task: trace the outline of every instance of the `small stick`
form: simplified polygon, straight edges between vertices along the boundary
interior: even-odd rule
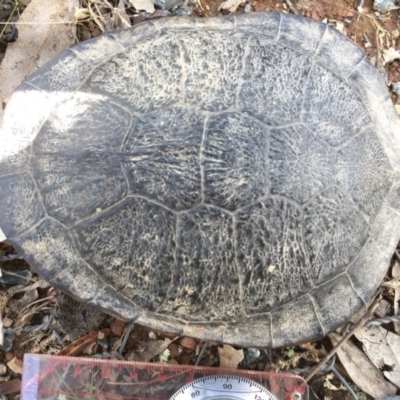
[[[285,0],[285,2],[288,7],[293,14],[298,15],[298,12],[293,5],[291,1],[292,0]]]
[[[307,382],[319,372],[327,361],[337,352],[360,327],[364,325],[371,315],[379,305],[380,297],[374,301],[369,310],[365,314],[354,326],[333,348],[321,361],[310,373],[306,378]]]

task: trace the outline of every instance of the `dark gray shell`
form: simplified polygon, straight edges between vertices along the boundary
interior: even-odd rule
[[[62,54],[29,77],[13,95],[1,126],[0,169],[0,218],[2,230],[31,265],[55,286],[81,300],[121,318],[163,331],[246,346],[281,346],[320,337],[337,327],[369,300],[384,274],[400,236],[400,139],[398,118],[383,82],[360,49],[330,26],[285,14],[263,13],[230,16],[216,19],[163,19],[85,42]]]

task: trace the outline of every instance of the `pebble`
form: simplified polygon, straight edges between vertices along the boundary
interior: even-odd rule
[[[11,349],[13,345],[13,342],[15,338],[15,331],[12,329],[5,329],[4,332],[4,339],[3,346],[0,346],[0,350],[4,352],[9,352]]]
[[[11,361],[14,357],[13,353],[9,352],[6,352],[5,354],[5,358],[7,362]]]
[[[386,13],[390,11],[399,9],[400,7],[400,2],[397,0],[375,0],[373,6],[374,9],[380,13]]]
[[[400,95],[400,82],[396,82],[392,83],[392,89],[393,93],[397,94],[395,95]]]
[[[257,359],[260,355],[260,351],[257,349],[253,348],[249,348],[245,350],[245,355],[244,360],[240,363],[242,367],[250,364],[257,360]]]
[[[155,340],[156,338],[157,340],[157,334],[151,331],[150,331],[148,335],[149,339]]]
[[[184,337],[183,339],[182,337],[181,343],[182,347],[195,351],[197,347],[197,341],[193,339],[188,337]]]
[[[7,373],[7,367],[4,363],[0,363],[0,376],[5,376]]]
[[[7,317],[4,317],[3,320],[3,324],[5,328],[8,328],[12,326],[14,322],[13,320]]]

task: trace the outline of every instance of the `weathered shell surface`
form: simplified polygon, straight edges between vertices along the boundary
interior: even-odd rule
[[[101,37],[72,48],[29,77],[13,95],[1,126],[0,169],[0,221],[2,229],[36,270],[57,287],[74,296],[119,317],[165,331],[246,346],[280,346],[320,337],[340,325],[370,298],[384,274],[400,236],[400,128],[387,91],[363,51],[329,26],[285,14],[272,13],[238,15],[217,19],[165,19]]]

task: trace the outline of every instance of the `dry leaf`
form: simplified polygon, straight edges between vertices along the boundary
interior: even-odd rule
[[[0,385],[0,395],[7,395],[20,392],[21,388],[21,380],[17,378],[18,379],[13,379]]]
[[[235,12],[238,7],[243,3],[244,3],[244,0],[227,0],[220,4],[220,5],[218,8],[219,12],[221,10],[227,10],[232,13]]]
[[[236,369],[238,365],[244,358],[244,354],[243,349],[237,350],[236,350],[232,347],[228,345],[224,345],[222,348],[218,347],[218,356],[219,354],[220,367],[223,368]]]
[[[340,360],[350,377],[354,382],[362,390],[370,395],[374,398],[378,398],[386,396],[392,396],[396,394],[397,389],[393,384],[385,380],[380,370],[373,365],[362,351],[355,346],[351,341],[347,341],[342,347],[338,349],[337,354]],[[335,333],[329,335],[333,345],[336,345],[343,337]]]
[[[357,339],[363,343],[365,352],[371,361],[378,369],[383,369],[386,365],[387,369],[383,372],[384,376],[398,387],[400,388],[400,336],[388,331],[381,327],[375,326],[371,326],[367,328],[361,328],[356,334]]]
[[[97,341],[99,332],[92,332],[76,340],[70,344],[64,347],[57,355],[61,356],[77,356],[82,352],[91,344]],[[105,336],[109,335],[111,331],[109,328],[102,329],[100,332],[104,333]]]
[[[3,104],[24,79],[30,74],[60,53],[74,44],[76,28],[74,24],[74,14],[79,2],[78,0],[33,0],[24,11],[16,25],[19,34],[17,42],[8,44],[5,56],[0,66],[0,100]],[[0,118],[3,111],[0,106]]]
[[[7,366],[14,372],[20,374],[22,374],[23,365],[22,361],[15,357],[7,363]]]
[[[154,13],[155,9],[153,0],[130,0],[130,2],[134,8],[138,11],[142,11],[141,10],[148,12],[146,13]]]
[[[118,6],[117,10],[120,21],[121,28],[127,28],[131,27],[130,19],[125,10],[124,4],[124,0],[120,0]]]

